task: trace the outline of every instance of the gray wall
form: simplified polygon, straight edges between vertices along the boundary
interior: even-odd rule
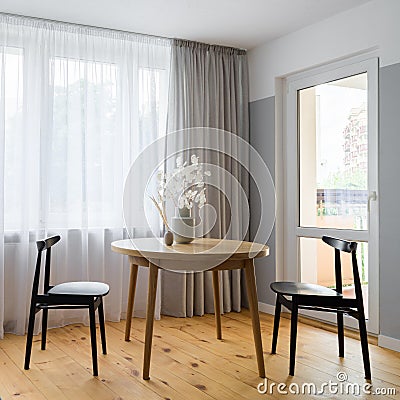
[[[270,171],[273,181],[275,178],[275,98],[271,97],[250,103],[250,143],[260,154]],[[259,301],[269,304],[275,304],[275,297],[269,287],[270,282],[275,281],[275,267],[276,263],[275,250],[275,227],[267,244],[270,246],[270,255],[262,259],[256,260],[256,274],[258,295]],[[260,219],[260,213],[261,207],[259,194],[254,182],[250,182],[250,237],[252,240],[258,227],[258,223]]]
[[[400,175],[400,63],[379,69],[379,118],[380,122],[379,133],[379,180],[380,230],[380,334],[400,340],[400,254],[399,250],[400,238],[400,183],[397,179]],[[261,155],[270,169],[274,178],[275,150],[274,96],[250,103],[250,143]],[[269,283],[275,279],[275,232],[274,230],[268,243],[271,248],[271,256],[257,261],[257,284],[259,301],[269,304],[274,304],[274,297],[269,289]],[[250,195],[251,215],[250,226],[252,231],[257,225],[258,212],[255,188],[251,187]]]
[[[379,141],[379,191],[380,217],[380,334],[400,340],[400,254],[399,250],[400,240],[400,183],[399,179],[400,165],[400,64],[395,64],[380,69],[379,82],[379,116],[380,120]]]

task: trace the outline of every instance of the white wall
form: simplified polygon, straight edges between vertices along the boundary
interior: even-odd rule
[[[379,195],[380,233],[379,255],[380,269],[380,322],[379,344],[400,351],[400,319],[399,296],[400,272],[398,252],[398,244],[400,240],[399,217],[399,205],[400,191],[398,182],[400,140],[399,130],[400,122],[399,106],[400,102],[400,0],[374,0],[364,5],[350,10],[258,47],[249,52],[250,102],[250,143],[261,153],[267,148],[274,148],[276,142],[280,153],[281,149],[280,137],[270,128],[280,124],[280,117],[275,121],[273,115],[275,93],[279,99],[279,87],[275,88],[275,79],[284,76],[343,58],[373,50],[380,58],[379,85]],[[259,287],[265,288],[272,279],[275,271],[260,269],[256,270]],[[270,165],[275,165],[275,175],[281,176],[283,166],[279,157],[269,154],[267,159]],[[273,304],[268,292],[259,297],[262,302]],[[279,238],[272,237],[271,242],[279,246]]]
[[[376,49],[380,58],[381,67],[400,62],[400,0],[374,0],[362,6],[349,10],[253,49],[249,53],[250,97],[250,102],[275,95],[275,78],[284,76],[325,63],[372,49]]]

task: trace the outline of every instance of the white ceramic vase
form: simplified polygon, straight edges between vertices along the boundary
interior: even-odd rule
[[[175,212],[175,216],[171,219],[171,229],[173,233],[174,238],[174,242],[183,244],[192,242],[195,237],[195,218],[191,216],[190,210],[185,207],[181,209],[176,208]]]

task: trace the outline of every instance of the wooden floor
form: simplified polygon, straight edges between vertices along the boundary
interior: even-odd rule
[[[93,378],[91,368],[90,341],[87,327],[76,325],[50,330],[48,334],[48,347],[46,351],[40,351],[39,337],[34,338],[31,369],[27,371],[23,370],[25,337],[8,335],[0,343],[0,399],[71,399],[75,400],[138,399],[217,400],[283,398],[322,398],[309,395],[279,394],[276,387],[272,389],[272,394],[259,394],[256,387],[263,381],[258,377],[249,312],[231,313],[222,316],[223,340],[219,342],[215,337],[214,319],[213,315],[183,319],[164,317],[155,323],[150,381],[142,381],[141,374],[145,320],[133,319],[133,338],[130,343],[124,341],[124,323],[107,323],[106,329],[108,349],[108,355],[99,355],[99,377]],[[345,344],[346,357],[342,359],[337,358],[337,342],[335,333],[300,323],[298,337],[298,352],[295,378],[288,377],[288,346],[289,320],[282,319],[277,355],[270,355],[272,324],[272,315],[261,314],[262,332],[268,384],[274,383],[297,384],[300,390],[303,383],[314,383],[318,389],[323,382],[338,382],[336,377],[339,371],[348,375],[347,382],[364,384],[360,345],[356,339],[346,337]],[[387,396],[362,395],[358,398],[400,398],[400,354],[370,345],[372,368],[372,388],[395,388],[398,393]],[[351,398],[349,395],[330,394],[326,388],[323,398]],[[292,385],[292,390],[297,390],[296,385]]]

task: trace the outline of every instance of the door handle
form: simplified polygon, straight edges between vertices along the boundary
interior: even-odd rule
[[[368,208],[368,213],[370,213],[371,203],[371,201],[376,201],[377,199],[377,195],[376,191],[371,191],[368,197],[367,203],[368,201],[367,210]]]

